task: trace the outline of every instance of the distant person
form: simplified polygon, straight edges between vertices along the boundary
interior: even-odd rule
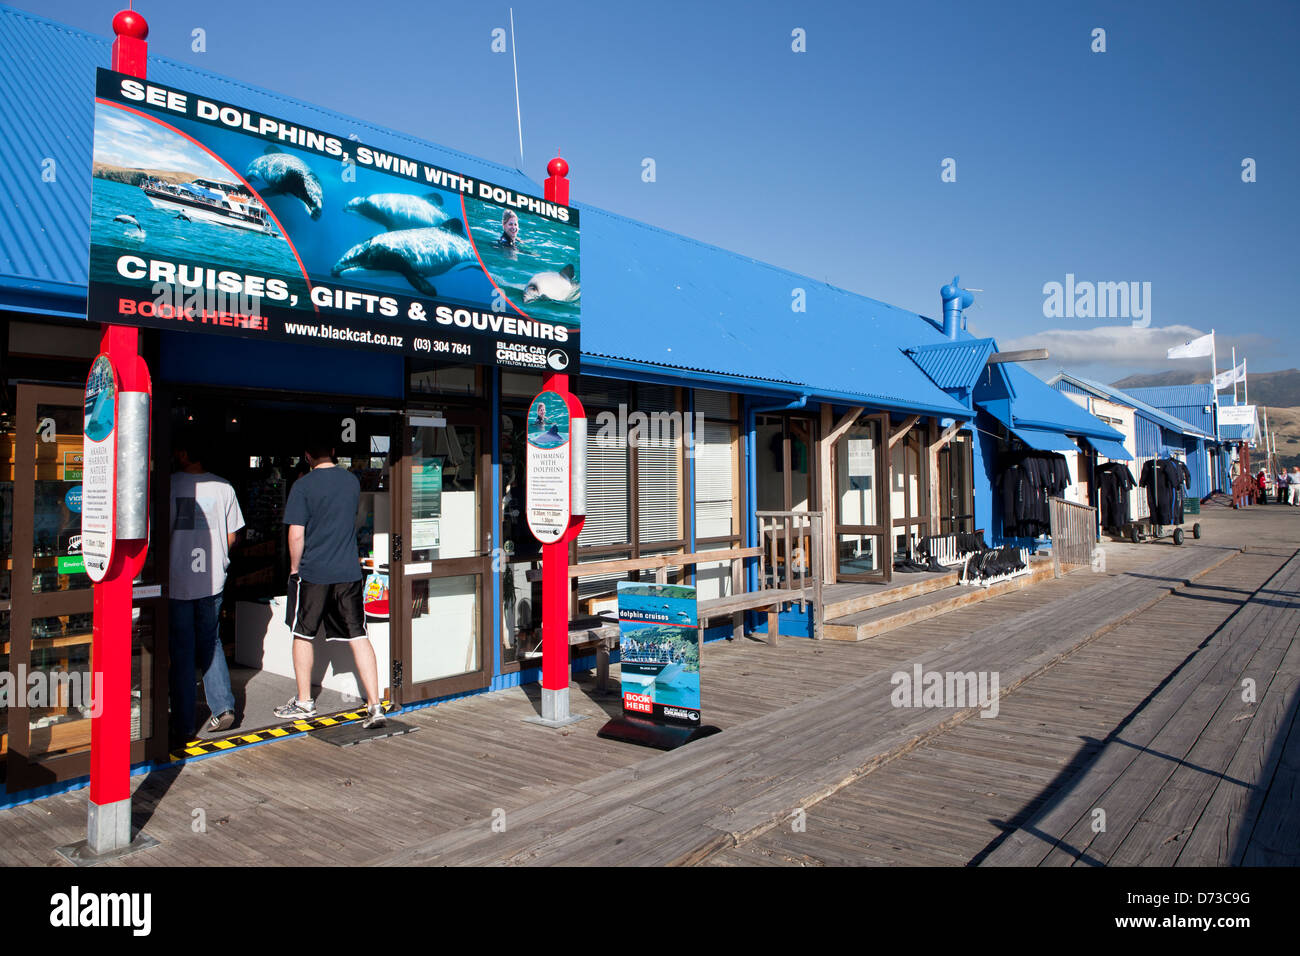
[[[311,470],[294,483],[287,500],[283,521],[288,527],[290,567],[287,620],[293,635],[292,656],[298,695],[273,711],[278,718],[290,720],[314,717],[316,712],[311,683],[314,655],[313,641],[323,625],[327,641],[350,642],[369,713],[361,725],[368,729],[382,726],[387,722],[379,695],[376,657],[365,626],[362,575],[356,536],[360,485],[355,475],[334,463],[334,446],[326,439],[309,440],[304,457]]]
[[[173,438],[174,469],[170,485],[169,644],[171,655],[170,680],[172,724],[177,740],[193,740],[196,725],[195,666],[202,672],[207,703],[212,715],[204,728],[209,732],[226,731],[235,725],[234,698],[218,625],[230,550],[245,522],[232,485],[203,468],[203,444],[189,431]]]
[[[1300,506],[1300,466],[1294,466],[1289,476],[1288,488],[1289,494],[1289,504],[1293,506]]]
[[[1261,469],[1257,476],[1256,482],[1258,491],[1259,503],[1265,503],[1267,499],[1267,474],[1265,470]]]

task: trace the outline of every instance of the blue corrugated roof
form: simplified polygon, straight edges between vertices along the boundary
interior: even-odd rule
[[[1123,442],[1123,435],[1104,423],[1024,368],[1014,364],[1001,365],[1015,393],[1011,406],[1012,424],[1055,429],[1071,435],[1093,436],[1109,440]]]
[[[935,384],[942,389],[971,389],[986,365],[989,357],[997,348],[992,339],[968,339],[949,341],[908,349],[907,353]]]
[[[1107,399],[1132,408],[1139,414],[1160,425],[1180,434],[1188,434],[1196,437],[1213,439],[1212,435],[1181,419],[1175,417],[1135,397],[1132,393],[1068,373],[1061,372],[1050,381],[1054,384],[1067,381]]]
[[[1126,393],[1194,426],[1202,431],[1212,434],[1214,430],[1213,406],[1214,402],[1214,392],[1210,383],[1200,384],[1125,389]]]
[[[589,206],[582,206],[583,353],[693,370],[729,372],[805,386],[815,394],[854,395],[885,407],[918,409],[946,415],[961,414],[965,409],[935,386],[901,350],[918,344],[947,341],[936,327],[918,315],[758,261]],[[803,289],[805,312],[791,310],[794,289]]]
[[[1176,406],[1205,406],[1213,403],[1214,393],[1210,383],[1168,386],[1125,388],[1125,393],[1158,408],[1168,408]]]
[[[946,341],[935,325],[920,316],[709,245],[582,205],[583,352],[598,357],[802,386],[816,396],[861,399],[866,404],[946,415],[961,415],[963,407],[935,386],[902,352],[904,348]],[[0,288],[11,307],[35,307],[32,293],[56,296],[63,311],[74,311],[86,291],[94,68],[109,65],[111,40],[0,5],[0,54],[7,66],[0,76],[0,167],[7,171],[0,181]],[[149,57],[150,79],[320,128],[355,134],[377,147],[414,155],[517,190],[537,194],[541,187],[522,172],[162,57]],[[56,184],[41,182],[41,159],[47,155],[57,162]],[[791,311],[793,290],[803,289],[806,312]]]

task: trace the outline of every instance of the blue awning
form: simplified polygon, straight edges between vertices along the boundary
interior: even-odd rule
[[[1100,454],[1112,460],[1131,461],[1133,457],[1122,444],[1098,438],[1087,438],[1089,444]]]
[[[1079,448],[1077,444],[1063,433],[1039,428],[1020,425],[1011,426],[1009,430],[1030,448],[1041,451],[1077,452]]]

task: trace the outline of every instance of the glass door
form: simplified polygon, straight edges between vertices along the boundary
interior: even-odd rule
[[[974,532],[973,477],[973,452],[970,434],[960,433],[940,449],[938,456],[940,508],[940,533]]]
[[[491,536],[483,498],[491,459],[484,439],[489,422],[480,412],[445,410],[408,411],[405,422],[403,452],[396,469],[394,489],[399,498],[400,532],[392,546],[399,569],[393,574],[394,603],[390,620],[397,631],[389,685],[397,703],[408,703],[487,687],[492,669],[491,616],[485,592],[491,581]]]
[[[927,427],[918,422],[900,439],[895,442],[891,450],[890,473],[890,511],[892,519],[893,555],[900,556],[908,553],[910,544],[920,537],[929,534],[929,472],[926,448]]]
[[[836,441],[834,452],[836,575],[838,582],[881,582],[889,580],[891,568],[889,557],[889,501],[885,491],[885,467],[883,435],[887,433],[887,415],[864,416]]]
[[[3,488],[5,577],[0,607],[7,609],[0,669],[27,676],[22,686],[11,685],[3,710],[7,786],[12,791],[88,773],[91,717],[95,687],[92,654],[93,588],[81,559],[81,527],[83,394],[79,389],[38,386],[18,386],[16,422],[3,438],[7,450]],[[165,639],[165,614],[159,614],[163,590],[152,583],[156,561],[152,553],[136,584],[132,620],[131,729],[133,762],[145,759],[144,741],[152,735],[157,642]]]

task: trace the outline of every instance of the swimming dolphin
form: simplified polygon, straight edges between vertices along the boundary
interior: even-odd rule
[[[377,222],[390,231],[438,226],[446,222],[449,216],[442,208],[443,197],[437,192],[421,196],[398,193],[378,193],[354,198],[345,205],[345,212],[352,212]]]
[[[403,275],[414,288],[427,296],[437,296],[436,288],[424,278],[442,274],[460,265],[477,260],[474,249],[465,235],[463,223],[458,219],[452,219],[438,227],[401,230],[383,233],[352,247],[332,266],[331,275],[335,277],[354,269],[393,272]]]
[[[320,181],[308,165],[300,159],[284,152],[273,146],[269,146],[263,155],[255,158],[248,167],[245,175],[262,179],[267,185],[260,191],[263,196],[282,194],[292,196],[299,199],[312,220],[319,220],[323,207],[323,191]]]
[[[190,217],[183,211],[178,211],[174,217],[174,219],[178,219],[187,222],[191,222]]]
[[[137,232],[128,235],[133,238],[143,238],[146,232],[134,216],[127,214],[120,214],[114,217],[114,222],[119,222],[134,228]]]
[[[561,302],[576,301],[580,296],[580,286],[575,280],[575,269],[571,264],[566,266],[559,272],[543,272],[532,277],[524,289],[523,298],[525,303],[545,299]]]

